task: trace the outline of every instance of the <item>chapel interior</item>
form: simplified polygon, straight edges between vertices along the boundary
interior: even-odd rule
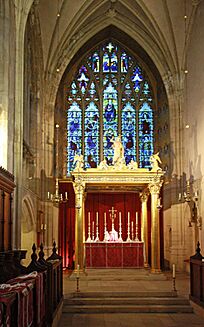
[[[29,266],[34,243],[38,252],[42,243],[45,258],[51,257],[54,241],[62,263],[63,271],[72,271],[76,274],[85,272],[87,268],[147,268],[154,274],[174,269],[181,273],[190,273],[190,257],[194,255],[199,244],[200,250],[204,252],[204,208],[203,204],[204,186],[202,178],[204,171],[204,150],[202,146],[204,138],[204,64],[203,60],[204,44],[204,0],[74,0],[0,0],[0,200],[0,252],[22,249],[27,251],[22,261],[24,266]]]

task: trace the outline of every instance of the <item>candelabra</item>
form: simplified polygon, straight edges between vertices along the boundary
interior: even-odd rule
[[[190,209],[191,216],[189,220],[189,227],[192,227],[192,223],[196,223],[197,227],[201,228],[201,217],[199,213],[199,194],[197,190],[194,193],[193,188],[193,183],[190,184],[190,183],[189,179],[186,184],[186,188],[184,192],[183,193],[179,193],[179,201],[181,202],[185,202],[189,205]]]
[[[68,194],[66,191],[64,194],[62,193],[59,194],[59,183],[58,178],[56,178],[55,189],[55,193],[53,194],[49,192],[47,194],[47,200],[57,204],[60,203],[69,201],[68,200]]]

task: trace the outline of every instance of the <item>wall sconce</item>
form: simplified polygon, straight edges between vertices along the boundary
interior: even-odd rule
[[[158,197],[157,202],[157,209],[159,209],[159,210],[163,207],[161,203],[161,199],[162,198]]]
[[[46,231],[47,227],[47,225],[42,223],[41,226],[40,230],[41,228],[41,232]]]
[[[201,230],[201,217],[199,213],[199,199],[200,199],[198,191],[193,192],[192,187],[194,185],[190,185],[190,181],[188,180],[186,184],[186,191],[182,193],[179,193],[179,199],[178,197],[179,202],[187,202],[190,208],[191,217],[190,218],[189,223],[189,227],[192,227],[192,223],[196,223],[197,227],[199,227]]]

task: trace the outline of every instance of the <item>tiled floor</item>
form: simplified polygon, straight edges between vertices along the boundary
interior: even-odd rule
[[[201,315],[189,313],[164,314],[158,313],[136,314],[132,313],[110,314],[103,313],[99,314],[64,314],[63,313],[58,327],[110,327],[114,326],[121,327],[204,327],[204,313],[202,317],[202,310],[200,310]],[[173,286],[170,273],[155,275],[150,274],[147,270],[131,270],[89,270],[87,276],[80,276],[80,291],[83,292],[110,291],[114,292],[119,291],[171,291]],[[188,298],[189,292],[189,276],[186,274],[177,274],[176,279],[176,287],[178,294]],[[69,277],[67,273],[64,276],[64,294],[65,298],[70,296],[70,293],[76,292],[76,280],[74,276]]]

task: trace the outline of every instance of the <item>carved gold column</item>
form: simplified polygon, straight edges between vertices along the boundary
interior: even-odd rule
[[[151,195],[151,270],[154,274],[161,271],[160,262],[160,231],[159,214],[159,210],[157,207],[160,190],[162,183],[159,176],[158,176],[148,185]]]
[[[76,177],[75,178],[75,182],[73,183],[75,194],[75,273],[77,270],[78,264],[79,266],[81,271],[85,269],[85,253],[84,249],[85,235],[85,230],[84,225],[85,223],[84,216],[85,190],[85,184],[81,178],[80,176]]]
[[[140,195],[141,205],[142,203],[141,212],[141,239],[143,243],[144,241],[144,267],[148,267],[148,228],[147,211],[147,202],[149,194],[146,192],[141,192]]]

